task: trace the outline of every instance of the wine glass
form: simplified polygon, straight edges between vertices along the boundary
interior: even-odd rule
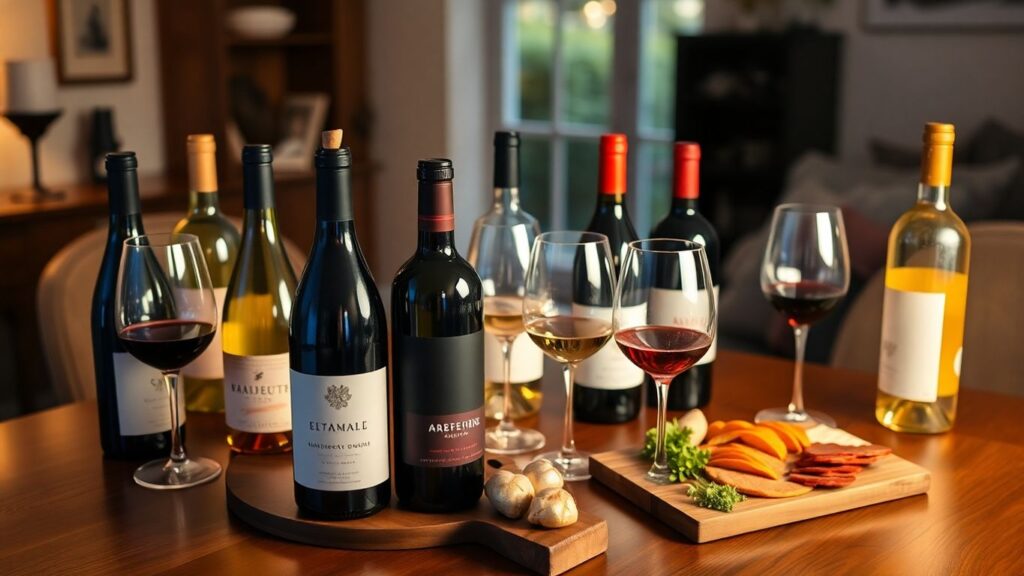
[[[629,242],[624,259],[614,303],[614,339],[624,355],[655,380],[658,400],[657,441],[654,462],[647,477],[657,483],[667,483],[669,479],[665,442],[668,391],[673,379],[697,363],[706,353],[714,341],[716,326],[716,306],[710,269],[704,248],[696,242],[674,239],[649,239]],[[643,312],[638,315],[635,311],[638,305]]]
[[[536,235],[535,228],[523,224],[507,225],[478,222],[475,227],[468,260],[475,268],[482,281],[484,300],[483,307],[485,332],[500,343],[503,369],[503,405],[501,422],[496,426],[488,429],[485,436],[485,449],[498,454],[519,454],[542,448],[546,438],[537,430],[517,427],[512,421],[512,396],[511,375],[513,346],[533,346],[524,335],[523,305],[524,285],[531,247]]]
[[[754,421],[785,421],[805,427],[812,427],[819,423],[835,428],[835,420],[824,413],[805,409],[803,399],[803,369],[805,348],[810,324],[822,319],[848,292],[850,275],[848,250],[842,215],[838,207],[806,204],[782,204],[775,209],[772,222],[771,233],[765,253],[760,277],[761,289],[771,304],[784,315],[795,336],[795,366],[792,399],[787,407],[765,409],[758,412]]]
[[[563,440],[561,450],[540,455],[558,467],[567,481],[584,480],[590,478],[588,454],[577,452],[573,436],[573,396],[574,372],[579,363],[597,353],[612,336],[612,308],[594,305],[599,302],[611,302],[614,295],[614,271],[608,239],[603,234],[574,231],[541,233],[535,241],[526,278],[523,317],[527,334],[548,356],[562,364],[567,397],[566,401]]]
[[[150,461],[135,470],[134,479],[139,485],[154,489],[180,489],[210,481],[220,475],[221,467],[217,462],[206,458],[188,458],[179,432],[178,381],[180,369],[198,357],[213,340],[217,324],[217,308],[204,256],[197,237],[189,234],[150,234],[127,239],[124,243],[115,296],[115,324],[118,335],[126,350],[138,360],[162,372],[169,399],[172,447],[169,459]],[[148,386],[151,382],[145,381],[135,385]]]

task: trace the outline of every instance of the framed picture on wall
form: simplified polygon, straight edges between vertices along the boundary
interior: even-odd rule
[[[317,148],[329,105],[329,98],[327,94],[320,93],[286,94],[281,116],[280,138],[273,150],[275,167],[283,171],[312,171],[312,157]]]
[[[129,11],[129,0],[55,0],[56,6],[55,46],[60,84],[125,82],[131,80],[133,71]]]
[[[863,4],[865,28],[877,30],[946,30],[950,31],[993,28],[1017,28],[1024,27],[1024,0],[864,0]]]

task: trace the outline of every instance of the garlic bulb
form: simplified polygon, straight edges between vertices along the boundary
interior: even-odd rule
[[[509,518],[515,519],[520,518],[529,507],[534,497],[534,490],[533,486],[527,477],[521,474],[515,474],[506,470],[499,470],[492,475],[485,484],[485,492],[491,503],[498,512]]]
[[[575,502],[571,494],[562,488],[548,488],[538,493],[530,505],[527,518],[530,523],[549,528],[558,528],[574,524],[578,519],[578,510]]]
[[[689,443],[695,446],[700,445],[706,436],[708,427],[708,422],[703,412],[699,409],[694,409],[685,413],[679,420],[679,425],[683,427],[689,427],[692,432],[689,438]]]
[[[564,484],[562,475],[552,462],[546,459],[539,459],[532,462],[524,468],[523,473],[529,480],[533,486],[534,490],[538,494],[543,490],[550,488],[562,488]]]

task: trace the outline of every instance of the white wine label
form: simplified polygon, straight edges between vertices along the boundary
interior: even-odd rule
[[[692,327],[706,322],[707,313],[706,290],[699,290],[689,294],[683,291],[657,288],[652,288],[648,298],[649,312],[647,316],[647,323],[654,324],[687,326]],[[708,364],[715,360],[717,348],[717,329],[711,347],[697,365]],[[719,286],[713,286],[715,301],[718,302]]]
[[[604,347],[590,358],[580,363],[575,373],[575,383],[585,387],[609,390],[617,390],[633,388],[642,385],[645,373],[624,355],[612,337]],[[629,323],[646,323],[647,305],[624,307],[619,314]],[[573,315],[612,319],[612,312],[611,308],[603,308],[601,313],[594,313],[596,307],[573,304]]]
[[[216,380],[222,379],[224,375],[222,340],[222,307],[226,297],[227,287],[213,288],[218,314],[216,332],[213,339],[206,350],[195,360],[183,368],[181,374],[186,377],[199,379]]]
[[[543,375],[543,351],[535,345],[526,333],[522,333],[513,341],[511,356],[511,382],[521,384],[535,381],[541,379]],[[499,339],[491,334],[485,334],[485,377],[489,382],[504,383],[504,375],[503,356]]]
[[[946,294],[896,290],[886,287],[884,299],[882,335],[879,365],[879,389],[890,395],[917,402],[936,402],[938,394],[942,335]]]
[[[161,433],[170,430],[171,422],[169,398],[162,373],[138,360],[126,352],[112,354],[120,431],[122,435],[134,436]],[[180,379],[177,387],[179,424],[185,424],[185,404],[183,386]]]
[[[256,433],[286,432],[292,429],[291,422],[289,364],[289,354],[242,356],[224,352],[224,389],[226,422],[229,427],[245,432]]]
[[[335,376],[308,375],[291,369],[294,477],[296,482],[308,488],[327,491],[345,491],[365,489],[381,484],[389,478],[388,412],[386,367],[373,372],[355,375]]]

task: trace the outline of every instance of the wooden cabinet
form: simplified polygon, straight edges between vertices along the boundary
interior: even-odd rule
[[[758,227],[767,219],[782,190],[786,173],[792,162],[809,149],[834,154],[837,136],[837,115],[842,39],[839,35],[808,31],[796,31],[779,34],[717,34],[679,37],[677,52],[676,139],[697,141],[702,145],[701,210],[717,228],[725,251],[743,234]]]

